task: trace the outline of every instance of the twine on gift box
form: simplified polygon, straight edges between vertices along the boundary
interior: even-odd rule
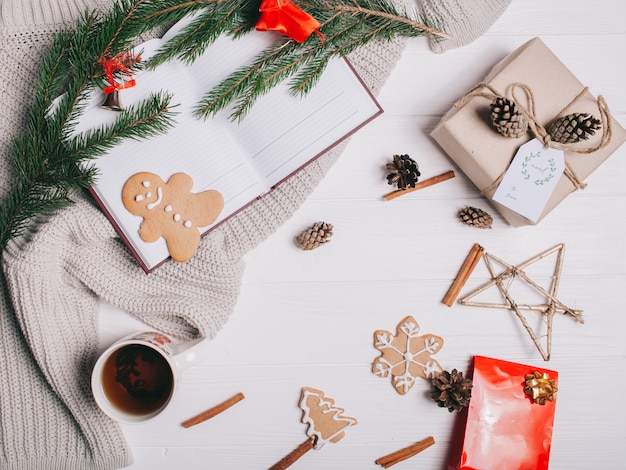
[[[545,148],[551,148],[583,154],[590,154],[605,147],[610,141],[612,137],[612,127],[608,105],[602,96],[597,96],[596,103],[599,111],[602,128],[602,135],[598,145],[591,147],[574,147],[553,141],[548,131],[538,120],[535,114],[535,98],[532,89],[526,84],[517,82],[510,86],[511,98],[517,105],[528,121],[530,129],[534,136],[542,142]],[[492,100],[504,96],[488,83],[480,82],[464,96],[454,104],[455,109],[461,107],[474,97],[482,97]],[[586,184],[580,180],[569,163],[565,161],[564,175],[570,180],[576,190],[585,188]],[[498,177],[487,187],[481,190],[481,194],[486,195],[499,185],[509,166],[510,162]],[[578,95],[555,116],[554,120],[563,116],[566,110],[588,92],[588,87],[584,87]],[[525,93],[529,108],[524,107],[516,97],[516,90],[521,90]]]

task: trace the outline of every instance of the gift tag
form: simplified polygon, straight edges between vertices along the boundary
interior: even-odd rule
[[[534,222],[537,221],[561,176],[565,167],[563,151],[546,147],[537,139],[533,139],[519,148],[496,191],[492,199]]]

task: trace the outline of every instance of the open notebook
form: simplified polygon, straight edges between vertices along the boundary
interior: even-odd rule
[[[123,105],[128,106],[145,98],[152,92],[166,90],[174,95],[176,125],[166,134],[140,141],[127,140],[93,162],[98,171],[97,183],[91,188],[92,194],[146,272],[150,272],[168,259],[169,254],[164,238],[148,244],[139,237],[139,228],[143,219],[130,213],[123,205],[121,195],[123,186],[129,177],[139,172],[154,172],[166,182],[173,173],[186,172],[194,181],[193,193],[211,189],[219,191],[224,196],[224,209],[212,225],[200,228],[202,234],[208,233],[214,227],[275,187],[286,178],[354,132],[383,111],[346,60],[338,59],[331,62],[316,86],[303,98],[293,96],[284,84],[274,88],[257,101],[241,122],[230,121],[228,108],[211,119],[203,120],[193,116],[194,108],[205,93],[236,69],[249,63],[276,38],[273,33],[261,33],[255,31],[235,40],[225,36],[220,38],[190,66],[173,60],[152,71],[140,71],[135,76],[138,85],[120,92]],[[81,132],[115,120],[117,113],[100,108],[104,96],[97,92],[79,121],[76,131]],[[142,57],[147,58],[184,26],[182,21],[168,31],[163,38],[149,41],[141,46]]]

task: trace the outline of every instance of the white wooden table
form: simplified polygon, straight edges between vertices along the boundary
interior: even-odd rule
[[[377,328],[393,331],[403,316],[414,315],[424,332],[442,336],[446,343],[436,357],[445,368],[466,370],[472,355],[483,355],[558,370],[560,378],[551,456],[551,469],[624,469],[626,364],[626,316],[623,293],[626,282],[626,149],[624,145],[588,179],[588,187],[571,195],[536,227],[511,228],[427,135],[447,109],[498,61],[530,38],[539,36],[595,95],[603,94],[621,126],[626,125],[626,4],[621,0],[594,2],[579,0],[515,1],[486,34],[468,46],[439,55],[430,52],[426,39],[410,40],[402,58],[378,98],[386,113],[355,135],[338,163],[294,217],[246,258],[247,267],[236,311],[215,340],[203,347],[201,363],[187,370],[173,405],[149,424],[123,427],[135,457],[134,470],[182,469],[257,470],[268,468],[307,438],[297,403],[303,385],[322,389],[360,423],[340,442],[309,453],[293,465],[294,470],[376,469],[375,459],[431,435],[437,440],[433,447],[393,468],[444,470],[455,416],[428,399],[428,383],[424,381],[401,397],[387,380],[376,377],[369,369],[376,355],[371,336]],[[513,265],[559,243],[565,243],[565,257],[558,298],[568,306],[584,310],[584,326],[562,315],[555,318],[551,361],[545,363],[511,311],[441,304],[441,300],[474,242]],[[383,165],[399,152],[417,159],[424,178],[455,169],[457,178],[388,202],[381,197],[392,189],[386,183]],[[319,219],[332,223],[336,231],[330,244],[308,253],[293,244],[295,234]],[[104,304],[101,317],[102,346],[144,326]],[[179,425],[185,419],[238,393],[244,392],[246,399],[214,419],[187,430]],[[495,217],[492,230],[476,230],[460,223],[455,213],[467,204],[484,208]],[[461,294],[489,279],[482,261]],[[552,263],[536,272],[537,280],[548,282]]]

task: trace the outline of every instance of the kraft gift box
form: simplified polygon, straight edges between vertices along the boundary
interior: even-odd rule
[[[474,356],[472,377],[473,387],[468,408],[464,409],[459,416],[459,421],[452,444],[448,470],[547,470],[549,460],[556,402],[556,393],[553,401],[546,400],[544,404],[535,403],[531,396],[525,393],[526,374],[545,373],[558,384],[558,373],[547,369],[481,356]]]
[[[591,153],[583,154],[565,149],[565,160],[575,179],[562,175],[538,219],[534,222],[492,200],[495,190],[494,183],[501,178],[519,147],[535,137],[530,131],[520,138],[507,138],[498,133],[492,125],[488,98],[468,92],[444,116],[431,133],[432,137],[482,193],[512,226],[531,225],[540,221],[572,192],[579,188],[575,180],[582,182],[610,156],[626,139],[626,132],[608,112],[611,134],[610,139],[604,147]],[[523,45],[493,67],[482,82],[497,91],[498,95],[510,98],[514,83],[521,83],[531,90],[534,101],[534,120],[542,126],[546,126],[557,117],[572,113],[589,113],[600,120],[598,101],[539,38],[534,38]],[[605,126],[588,140],[570,145],[570,148],[593,148],[598,146],[609,126]],[[531,108],[527,93],[515,94],[525,108]]]

